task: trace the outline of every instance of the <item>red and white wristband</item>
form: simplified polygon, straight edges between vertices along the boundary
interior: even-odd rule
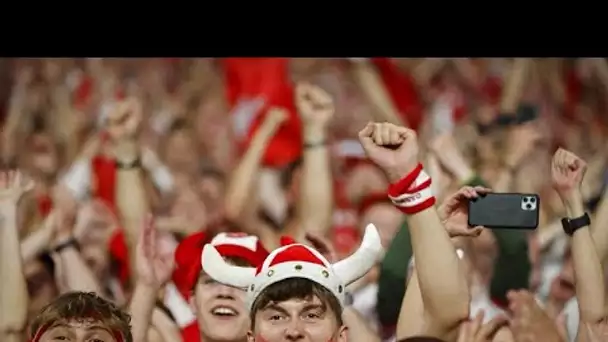
[[[436,201],[431,186],[432,181],[428,174],[424,172],[422,164],[418,164],[414,170],[397,182],[390,185],[388,189],[388,197],[397,208],[404,213],[410,215],[420,212],[434,205]]]

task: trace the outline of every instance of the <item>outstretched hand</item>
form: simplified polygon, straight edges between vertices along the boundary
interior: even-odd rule
[[[159,288],[167,282],[170,278],[174,267],[173,260],[173,255],[172,251],[166,249],[162,251],[160,238],[156,229],[153,216],[150,213],[145,219],[142,229],[140,230],[140,234],[136,249],[136,264],[137,280],[142,283],[151,287]]]
[[[12,206],[16,206],[24,194],[33,189],[34,183],[31,179],[23,175],[20,171],[11,170],[9,171],[0,171],[0,207],[9,205]]]

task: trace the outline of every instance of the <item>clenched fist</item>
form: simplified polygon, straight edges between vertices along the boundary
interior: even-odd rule
[[[121,141],[127,139],[131,139],[135,138],[139,130],[142,120],[142,109],[141,104],[136,98],[131,98],[118,102],[110,113],[107,122],[107,131],[110,137],[113,142]]]
[[[555,152],[552,160],[551,169],[552,183],[554,188],[561,198],[564,203],[568,203],[570,201],[580,199],[581,195],[580,188],[587,166],[583,160],[571,152],[561,148]]]
[[[413,130],[388,123],[368,123],[366,127],[359,132],[359,140],[364,149],[367,156],[378,166],[384,171],[391,183],[396,182],[413,170],[419,162],[418,156],[419,150],[417,138],[416,134]]]
[[[309,83],[301,82],[296,87],[296,103],[300,116],[306,125],[315,125],[323,127],[329,122],[335,111],[335,107],[332,98],[326,91],[319,87]]]

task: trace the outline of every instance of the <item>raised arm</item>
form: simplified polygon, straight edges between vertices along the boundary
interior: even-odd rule
[[[256,183],[259,177],[261,161],[268,145],[274,135],[283,122],[287,119],[287,114],[282,108],[271,108],[268,112],[261,127],[257,130],[246,151],[237,165],[230,177],[224,202],[224,209],[226,218],[230,221],[235,222],[245,231],[255,235],[259,235],[265,246],[272,246],[276,244],[274,235],[264,229],[261,222],[257,219],[257,193],[255,190]]]
[[[173,257],[172,253],[165,253],[160,248],[158,232],[156,230],[153,217],[150,214],[146,219],[140,231],[136,249],[135,262],[135,268],[136,284],[129,308],[132,319],[132,323],[133,342],[147,342],[148,338],[148,330],[152,326],[153,314],[158,293],[161,288],[170,279],[173,269]]]
[[[299,83],[296,89],[296,99],[299,113],[303,120],[304,138],[304,156],[299,200],[297,204],[298,218],[300,225],[298,234],[292,235],[297,239],[301,239],[304,233],[312,233],[326,236],[331,226],[333,207],[333,184],[327,142],[327,126],[335,110],[333,102],[329,94],[320,88],[311,84]]]
[[[571,226],[574,231],[572,235],[572,255],[575,273],[576,293],[579,305],[580,317],[579,331],[577,341],[590,341],[586,327],[595,327],[607,317],[604,310],[605,290],[603,272],[598,254],[595,247],[588,224],[572,222]],[[581,159],[572,153],[563,149],[558,149],[553,158],[551,168],[553,186],[559,195],[566,209],[567,219],[572,220],[580,219],[586,215],[584,208],[581,189],[581,185],[586,169],[586,163]]]
[[[386,123],[382,124],[370,123],[359,134],[360,140],[369,158],[384,171],[392,185],[389,189],[389,194],[394,203],[407,215],[407,221],[412,240],[413,253],[416,260],[421,293],[428,316],[429,325],[425,329],[424,334],[440,338],[454,339],[461,322],[468,319],[470,295],[465,275],[454,248],[434,206],[435,199],[430,190],[430,179],[423,171],[419,160],[417,136],[414,131]],[[397,336],[398,340],[409,336]]]
[[[0,172],[0,275],[2,282],[0,289],[0,340],[7,342],[21,342],[22,331],[26,328],[28,308],[28,296],[26,280],[23,271],[23,264],[20,255],[20,248],[17,221],[17,207],[20,199],[24,192],[29,191],[34,185],[29,182],[25,182],[19,172],[11,171],[7,172]]]

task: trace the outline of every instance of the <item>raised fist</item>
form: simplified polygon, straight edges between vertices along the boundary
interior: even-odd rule
[[[127,139],[134,139],[138,133],[142,118],[142,109],[141,104],[136,98],[129,98],[124,100],[123,100],[116,103],[108,116],[107,123],[107,131],[111,140],[115,142]]]
[[[272,128],[277,128],[288,119],[289,114],[285,108],[277,107],[273,107],[269,109],[264,122],[265,125],[268,125]]]
[[[302,82],[297,84],[296,89],[296,104],[300,115],[305,124],[312,125],[324,126],[329,122],[335,111],[335,107],[332,98],[327,92],[319,87],[308,83]]]
[[[555,153],[552,160],[551,169],[552,183],[554,188],[561,198],[564,199],[576,194],[580,192],[580,188],[587,166],[585,162],[573,153],[561,148],[559,148]]]
[[[413,170],[419,162],[418,156],[419,150],[417,138],[416,134],[413,130],[388,123],[368,123],[366,127],[359,132],[359,140],[364,149],[367,156],[378,166],[384,171],[391,183],[396,182]]]

